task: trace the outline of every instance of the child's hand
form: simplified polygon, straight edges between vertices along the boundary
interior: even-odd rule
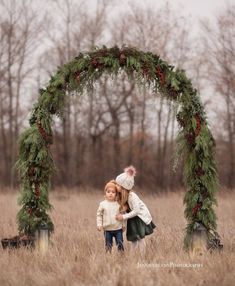
[[[126,227],[124,225],[122,228],[123,233],[124,232],[126,231]]]
[[[121,214],[117,214],[116,216],[116,220],[121,221],[123,220],[123,215]]]
[[[103,227],[102,226],[98,226],[97,229],[98,231],[102,231],[103,229]]]

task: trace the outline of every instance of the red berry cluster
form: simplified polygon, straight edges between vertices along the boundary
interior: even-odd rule
[[[199,132],[200,134],[201,126],[201,120],[199,116],[200,115],[197,115],[195,116],[196,120],[196,125],[195,136],[198,136]]]
[[[169,91],[170,98],[171,97],[175,99],[177,98],[177,91],[173,88],[172,87]]]
[[[198,167],[195,171],[196,175],[199,177],[204,175],[205,173],[205,171],[200,167]]]
[[[121,65],[125,65],[126,61],[126,55],[123,53],[121,53],[119,59],[120,66]]]
[[[194,133],[192,132],[191,132],[187,134],[186,133],[186,138],[189,143],[192,144],[194,143],[195,139],[199,134],[201,129],[201,120],[198,114],[195,116],[196,122],[196,129]]]
[[[41,135],[45,141],[46,142],[50,144],[52,143],[52,136],[49,136],[46,132],[44,128],[42,126],[40,122],[37,122],[37,124],[39,131]]]
[[[158,77],[162,86],[163,85],[165,84],[165,75],[162,70],[161,67],[158,66],[156,69],[156,74]]]
[[[190,144],[193,144],[195,140],[195,134],[191,132],[187,134],[185,135],[187,136],[185,136],[187,140]]]
[[[30,167],[28,171],[28,175],[31,177],[34,177],[35,175],[35,171],[34,167]]]
[[[100,65],[99,61],[96,59],[92,59],[91,63],[94,68],[98,68]]]
[[[197,202],[197,203],[193,209],[192,208],[192,213],[194,217],[198,211],[202,206],[202,202]]]
[[[35,183],[35,194],[38,199],[40,196],[40,187],[39,183]]]
[[[150,75],[149,72],[149,68],[147,66],[143,66],[142,69],[142,75],[147,77],[148,79]]]

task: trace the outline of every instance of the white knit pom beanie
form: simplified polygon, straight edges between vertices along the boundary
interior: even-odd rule
[[[129,166],[124,169],[124,173],[122,173],[116,177],[116,183],[123,187],[124,188],[128,190],[131,190],[133,188],[134,184],[134,177],[136,174],[136,170],[133,166]]]

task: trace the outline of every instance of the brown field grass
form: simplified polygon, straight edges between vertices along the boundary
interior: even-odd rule
[[[163,195],[147,196],[141,196],[150,209],[156,225],[155,233],[147,237],[147,246],[146,255],[142,257],[135,253],[131,252],[129,242],[125,241],[125,255],[119,255],[115,248],[112,254],[105,254],[103,235],[96,230],[96,210],[99,202],[102,198],[102,194],[81,193],[81,194],[68,193],[60,191],[51,193],[51,199],[54,209],[51,215],[56,229],[51,239],[53,244],[45,257],[36,252],[25,249],[11,250],[0,250],[0,286],[11,285],[23,286],[27,285],[67,285],[71,286],[80,285],[117,285],[121,286],[144,285],[235,285],[235,273],[234,269],[235,259],[235,220],[234,203],[235,193],[218,194],[218,200],[219,206],[215,209],[218,216],[218,231],[222,238],[224,249],[221,253],[206,254],[202,257],[191,258],[182,250],[183,240],[183,231],[186,222],[183,216],[183,210],[182,201],[183,193],[171,193]],[[16,194],[9,193],[0,195],[0,207],[1,211],[0,222],[0,238],[17,235],[16,214],[19,208],[16,202]],[[179,264],[187,264],[191,267],[184,267]],[[193,267],[199,263],[201,267]]]

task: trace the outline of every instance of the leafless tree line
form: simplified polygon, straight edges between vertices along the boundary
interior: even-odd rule
[[[178,16],[167,4],[157,9],[146,4],[142,6],[130,4],[118,12],[117,1],[98,1],[95,6],[89,9],[87,1],[61,0],[49,2],[47,9],[40,9],[40,1],[32,1],[0,0],[0,35],[1,39],[0,54],[0,130],[1,134],[0,147],[0,185],[17,185],[16,174],[13,167],[18,151],[17,140],[19,133],[26,124],[27,116],[38,94],[37,90],[45,85],[57,67],[72,59],[80,52],[101,45],[131,45],[145,51],[150,50],[177,66],[186,70],[193,80],[195,85],[200,92],[208,113],[208,117],[217,140],[217,157],[221,182],[230,188],[234,187],[235,106],[234,57],[235,34],[234,30],[235,16],[235,7],[231,6],[224,9],[213,24],[209,20],[201,23],[201,35],[192,39],[190,27],[187,19]],[[137,183],[140,187],[154,189],[171,189],[183,186],[181,164],[175,174],[172,170],[177,125],[175,119],[177,104],[167,103],[146,87],[138,87],[135,79],[127,79],[126,73],[122,73],[114,80],[104,75],[96,84],[93,90],[81,95],[75,92],[68,95],[63,120],[54,119],[54,143],[52,150],[58,170],[53,179],[53,185],[101,187],[106,180],[121,172],[122,168],[128,164],[134,164],[138,171]],[[204,92],[210,95],[209,99],[203,97]],[[223,107],[217,110],[218,104]]]

